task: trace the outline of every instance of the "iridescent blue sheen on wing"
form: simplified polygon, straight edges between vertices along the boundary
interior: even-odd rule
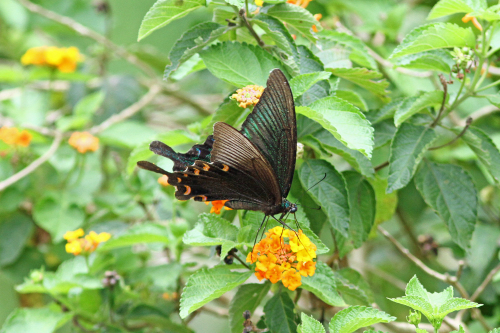
[[[286,198],[291,186],[295,167],[297,143],[297,135],[295,109],[293,96],[287,80],[283,73],[279,70],[273,70],[267,82],[267,86],[254,110],[247,118],[242,126],[241,133],[247,137],[254,145],[256,145],[271,165],[277,178],[281,192],[282,197]]]

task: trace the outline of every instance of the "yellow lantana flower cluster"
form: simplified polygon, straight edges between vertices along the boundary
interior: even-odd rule
[[[73,132],[69,139],[68,143],[73,147],[80,153],[85,153],[89,151],[95,152],[99,147],[99,139],[87,132]]]
[[[236,93],[231,96],[231,98],[236,100],[239,104],[240,107],[245,108],[252,105],[256,105],[259,101],[260,97],[261,97],[264,90],[264,87],[256,85],[249,85],[237,90]]]
[[[97,234],[96,232],[92,231],[84,237],[84,232],[81,228],[74,231],[69,231],[65,233],[64,238],[67,242],[65,249],[67,253],[71,253],[75,255],[79,255],[82,254],[87,255],[93,252],[99,245],[101,243],[105,242],[111,238],[111,234],[104,232]]]
[[[281,280],[284,286],[292,291],[301,285],[301,276],[311,276],[315,274],[316,264],[313,260],[316,256],[317,247],[310,240],[301,230],[297,233],[291,230],[286,230],[279,226],[269,230],[266,234],[266,237],[253,247],[253,251],[248,254],[246,261],[250,263],[256,263],[255,274],[259,280],[266,278],[274,284]],[[283,240],[288,237],[288,244]]]
[[[29,146],[32,138],[32,134],[25,130],[20,131],[16,128],[2,127],[0,129],[0,140],[4,141],[7,145],[16,145],[25,147]]]
[[[44,66],[52,68],[57,68],[59,71],[67,73],[74,72],[77,66],[77,63],[82,61],[83,57],[79,52],[78,48],[74,47],[64,48],[60,48],[53,46],[42,46],[40,47],[35,47],[28,49],[21,59],[21,63],[24,65],[29,65]]]

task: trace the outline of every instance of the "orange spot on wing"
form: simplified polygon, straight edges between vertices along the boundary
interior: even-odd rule
[[[194,169],[194,173],[195,175],[199,175],[200,174],[200,170],[198,169]]]
[[[207,201],[207,197],[203,195],[200,196],[200,197],[202,201],[202,202],[206,202]]]
[[[203,167],[203,168],[205,171],[209,171],[210,167],[208,164],[205,164]]]
[[[228,166],[224,164],[223,163],[223,167],[222,170],[227,172],[229,170],[229,166]]]
[[[177,178],[178,183],[181,183],[182,179],[178,177]]]
[[[184,174],[184,177],[188,177],[188,174]]]
[[[186,190],[184,194],[185,195],[189,195],[191,192],[191,187],[189,186],[185,186]]]

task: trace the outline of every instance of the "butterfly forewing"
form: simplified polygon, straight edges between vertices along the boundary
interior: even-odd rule
[[[276,175],[282,197],[286,198],[291,186],[295,166],[297,143],[297,136],[295,110],[293,96],[287,80],[283,73],[279,69],[275,69],[271,73],[267,82],[267,86],[254,110],[247,118],[242,126],[241,133],[245,135],[260,151],[271,165]]]

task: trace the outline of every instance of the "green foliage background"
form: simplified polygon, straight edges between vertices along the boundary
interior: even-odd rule
[[[34,135],[30,147],[13,149],[0,141],[0,191],[0,320],[1,332],[242,332],[243,311],[250,310],[253,325],[275,332],[350,332],[377,324],[371,332],[426,331],[497,332],[500,325],[500,151],[499,75],[500,11],[497,2],[478,0],[407,1],[373,0],[314,0],[306,9],[277,0],[269,1],[258,11],[253,1],[149,0],[72,1],[52,0],[1,0],[0,5],[0,125],[27,129]],[[217,120],[239,127],[251,110],[241,108],[229,96],[245,84],[265,85],[270,69],[281,68],[289,78],[296,104],[299,142],[304,145],[288,200],[301,203],[297,217],[305,233],[318,245],[317,271],[295,292],[259,281],[239,262],[226,266],[213,247],[221,244],[223,254],[236,246],[239,258],[245,259],[262,217],[261,213],[226,211],[220,216],[206,213],[209,208],[201,203],[175,201],[172,187],[159,186],[156,175],[136,170],[136,161],[148,159],[169,170],[172,162],[154,158],[147,145],[157,139],[183,152],[206,138]],[[42,45],[77,46],[86,58],[75,73],[52,73],[47,68],[24,67],[18,61],[28,48]],[[114,236],[86,259],[65,253],[63,234],[78,228],[110,233]],[[70,132],[88,130],[101,140],[98,152],[79,154],[67,144]],[[52,146],[58,149],[30,174],[6,185],[18,172],[46,154]],[[419,329],[406,322],[407,310],[401,303],[424,315]],[[104,271],[114,271],[121,277],[114,289],[103,286]],[[460,20],[467,12],[478,19],[484,31]],[[304,191],[327,173],[326,179],[303,196]],[[322,13],[321,25],[311,14]]]

